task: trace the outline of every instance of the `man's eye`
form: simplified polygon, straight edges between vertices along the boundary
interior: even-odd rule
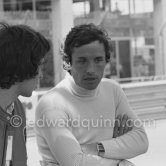
[[[94,60],[96,61],[94,62],[98,63],[103,61],[103,59],[102,58],[98,58]]]
[[[77,62],[81,64],[87,63],[86,62],[86,60],[78,60]]]

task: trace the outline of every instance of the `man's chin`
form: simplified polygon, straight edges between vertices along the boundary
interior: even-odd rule
[[[96,81],[92,82],[86,82],[86,84],[84,84],[85,89],[90,90],[95,90],[98,86],[100,82]]]
[[[28,92],[30,93],[25,93],[21,94],[21,96],[26,97],[31,97],[32,96],[32,92]]]
[[[91,90],[95,90],[97,88],[98,84],[97,85],[95,84],[89,84],[85,86],[84,85],[84,89]]]

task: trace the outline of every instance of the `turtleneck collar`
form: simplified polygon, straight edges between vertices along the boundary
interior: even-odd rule
[[[65,78],[69,84],[69,87],[72,93],[77,96],[80,97],[84,97],[93,98],[97,96],[99,91],[99,87],[100,87],[99,85],[96,89],[92,90],[88,90],[81,87],[76,84],[72,76],[67,72],[66,71],[66,75]]]

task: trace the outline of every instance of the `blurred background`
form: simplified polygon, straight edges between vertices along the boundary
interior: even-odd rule
[[[27,141],[28,153],[28,165],[39,165],[40,156],[38,153],[35,140],[33,127],[34,123],[34,117],[36,105],[40,97],[49,89],[54,86],[64,77],[65,73],[62,68],[62,64],[60,52],[60,48],[64,40],[66,35],[73,26],[85,23],[93,23],[106,29],[111,39],[110,44],[112,47],[111,60],[105,67],[104,77],[117,80],[125,92],[133,109],[145,124],[145,128],[148,134],[150,145],[148,153],[131,160],[138,166],[165,166],[166,160],[164,156],[166,153],[166,134],[165,130],[166,126],[166,43],[166,0],[0,0],[0,20],[12,24],[25,24],[30,26],[44,35],[52,44],[52,48],[48,55],[47,60],[43,68],[43,73],[44,77],[39,81],[38,89],[33,94],[31,98],[19,97],[24,105],[27,116],[28,142]]]
[[[44,36],[48,38],[53,45],[53,48],[48,56],[48,59],[43,70],[44,74],[44,78],[40,82],[39,87],[44,88],[48,88],[53,86],[59,82],[64,76],[61,66],[61,58],[59,52],[60,46],[71,27],[85,23],[93,23],[106,29],[111,39],[110,44],[113,48],[111,61],[107,66],[105,74],[106,77],[111,77],[120,82],[128,82],[139,81],[141,76],[143,80],[156,79],[153,77],[158,76],[157,79],[166,79],[162,77],[166,72],[166,60],[165,55],[166,49],[165,45],[166,35],[166,16],[165,18],[166,10],[166,5],[164,0],[66,0],[0,0],[0,21],[6,21],[12,24],[26,24],[41,32]]]

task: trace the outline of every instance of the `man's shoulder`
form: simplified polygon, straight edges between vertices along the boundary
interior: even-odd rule
[[[60,101],[60,99],[64,96],[65,96],[66,91],[65,88],[61,87],[55,87],[51,89],[47,92],[40,98],[39,102],[42,101],[43,102],[44,101],[49,103],[50,102],[54,101],[55,104],[56,102]]]
[[[59,84],[53,88],[51,89],[42,96],[39,101],[37,106],[37,110],[42,110],[46,108],[49,109],[56,108],[60,108],[58,107],[62,108],[65,102],[67,94],[68,94],[68,92],[65,86],[62,86],[61,82],[60,84]]]
[[[49,90],[43,95],[41,99],[44,98],[48,98],[50,101],[50,98],[54,98],[58,97],[58,98],[64,94],[65,93],[67,93],[67,88],[66,88],[64,80],[63,80],[54,87]]]
[[[112,79],[104,78],[101,80],[101,85],[104,86],[109,87],[116,88],[120,86],[118,82]]]

